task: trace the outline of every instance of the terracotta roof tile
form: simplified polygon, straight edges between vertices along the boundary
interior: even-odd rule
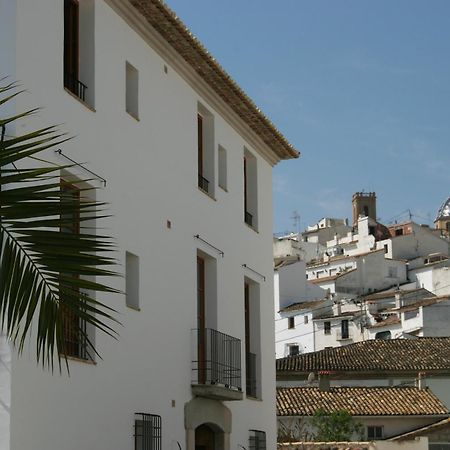
[[[374,324],[367,327],[368,328],[370,329],[382,327],[401,323],[401,319],[398,317],[394,315],[392,315],[386,318],[386,319]]]
[[[428,338],[383,340],[372,340],[350,344],[342,347],[325,349],[320,351],[283,358],[276,360],[277,375],[286,374],[318,372],[322,370],[335,372],[363,372],[372,371],[385,372],[450,371],[450,337],[444,337],[440,338],[434,337]]]
[[[420,389],[413,387],[334,387],[327,391],[322,391],[315,387],[290,387],[286,388],[277,388],[277,416],[312,416],[317,410],[321,409],[329,413],[339,410],[346,410],[353,416],[392,416],[439,415],[448,415],[449,411],[439,399],[428,389]]]
[[[276,129],[272,122],[265,116],[253,102],[226,72],[172,11],[161,0],[130,0],[131,4],[145,19],[178,53],[219,96],[277,155],[281,159],[297,158],[299,154],[280,132]]]
[[[434,305],[439,303],[443,303],[449,301],[450,297],[448,296],[438,296],[440,297],[435,297],[422,299],[399,308],[392,308],[391,311],[394,311],[402,313],[403,312],[412,311],[420,307],[425,307]]]
[[[281,309],[279,312],[284,312],[299,311],[311,309],[315,309],[325,303],[325,300],[313,300],[315,301],[310,301],[300,302],[294,303],[286,307]]]

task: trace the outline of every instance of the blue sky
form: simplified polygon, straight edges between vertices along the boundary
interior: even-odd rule
[[[380,221],[387,222],[406,218],[405,211],[409,208],[415,221],[425,223],[432,221],[440,205],[450,194],[450,2],[446,0],[278,0],[167,0],[168,4],[288,139],[302,154],[298,160],[283,162],[274,168],[274,231],[294,230],[292,212],[296,209],[301,217],[301,228],[324,217],[351,217],[351,193],[358,191],[376,191],[378,199],[377,210]]]

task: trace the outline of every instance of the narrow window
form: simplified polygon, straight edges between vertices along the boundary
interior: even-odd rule
[[[214,196],[214,177],[215,165],[214,142],[214,119],[211,113],[200,104],[198,106],[197,121],[198,171],[198,186],[202,191]]]
[[[138,103],[139,97],[139,77],[138,70],[128,62],[126,62],[126,110],[130,115],[136,119],[139,119],[139,107]]]
[[[295,327],[295,317],[289,317],[288,320],[288,329],[294,329]]]
[[[140,413],[135,413],[134,436],[135,443],[134,450],[161,450],[162,443],[161,422],[161,416],[157,415]]]
[[[247,279],[244,284],[244,298],[245,320],[245,343],[246,365],[246,393],[248,397],[258,398],[260,394],[260,379],[261,375],[260,364],[260,315],[259,292],[259,285]]]
[[[309,319],[307,314],[306,316],[305,314],[304,319],[304,324],[308,324]]]
[[[64,351],[66,355],[86,359],[88,357],[86,349],[86,322],[80,318],[67,306],[63,303],[61,306],[62,314],[63,331],[64,339]],[[68,204],[80,202],[80,189],[74,185],[61,179],[61,202]],[[77,213],[76,215],[61,215],[62,224],[60,232],[72,234],[80,234],[80,217]],[[62,282],[61,289],[68,289]],[[76,290],[75,294],[79,295],[79,289]]]
[[[246,224],[255,229],[258,229],[258,206],[257,183],[257,162],[255,157],[245,148],[243,161],[244,201],[244,220]]]
[[[138,310],[140,308],[139,295],[139,257],[129,252],[126,252],[126,272],[125,276],[126,280],[126,304],[127,306]]]
[[[384,244],[384,252],[385,254],[388,253],[388,244]]]
[[[330,335],[331,333],[331,322],[329,321],[325,321],[324,324],[324,334],[326,335]]]
[[[341,335],[342,339],[348,339],[349,337],[349,323],[348,319],[345,319],[341,321]]]
[[[64,87],[83,101],[92,106],[94,105],[95,51],[94,12],[95,0],[64,0],[64,53],[63,57]]]
[[[266,433],[262,431],[258,430],[250,430],[249,441],[249,450],[266,450]]]
[[[219,177],[218,181],[219,187],[220,187],[225,190],[227,190],[227,159],[226,150],[221,146],[219,146],[218,153]]]

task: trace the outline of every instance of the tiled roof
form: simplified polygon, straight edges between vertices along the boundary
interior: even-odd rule
[[[357,270],[357,268],[354,268],[352,269],[340,272],[335,275],[308,280],[309,281],[312,283],[317,284],[322,282],[334,280],[344,276],[348,274]]]
[[[413,439],[420,436],[426,436],[431,433],[435,431],[446,429],[448,430],[450,427],[450,417],[445,419],[441,420],[434,423],[403,434],[391,438],[388,440],[408,440]]]
[[[383,416],[448,415],[449,411],[439,399],[428,389],[420,389],[413,387],[334,387],[327,391],[322,391],[315,387],[289,387],[285,388],[277,388],[277,416],[312,416],[319,409],[329,413],[340,410],[346,410],[353,416]]]
[[[429,296],[433,294],[431,292],[423,288],[416,288],[418,289],[406,290],[399,290],[397,289],[385,291],[373,294],[368,295],[363,297],[363,301],[369,301],[388,298],[394,298],[395,294],[399,294],[401,297],[411,295],[409,294],[418,293],[422,291],[424,295]]]
[[[350,344],[342,347],[325,349],[320,351],[278,359],[276,365],[278,375],[284,374],[305,373],[323,371],[342,372],[385,372],[450,371],[450,337],[444,337],[440,338],[434,337],[428,338],[383,340],[372,340]]]
[[[277,450],[299,450],[297,449],[305,450],[369,450],[373,448],[369,442],[360,441],[348,442],[337,442],[333,441],[325,442],[316,442],[300,441],[302,442],[277,443]]]
[[[386,319],[374,324],[367,327],[368,328],[370,329],[383,327],[386,326],[393,325],[401,323],[401,319],[394,315],[392,315],[386,318]]]
[[[276,129],[272,122],[261,112],[253,102],[193,35],[175,14],[161,0],[129,0],[131,4],[145,19],[178,53],[217,94],[272,150],[281,159],[297,158],[299,154],[280,132]]]
[[[450,300],[450,296],[438,296],[440,297],[435,297],[422,299],[399,308],[393,308],[392,311],[401,312],[399,313],[405,312],[412,311],[420,307],[425,307],[434,305],[434,304],[446,302]]]
[[[281,309],[279,312],[284,312],[299,311],[311,309],[314,309],[320,306],[324,303],[325,303],[325,300],[314,300],[316,301],[312,301],[300,302],[294,303],[286,307]]]
[[[352,318],[353,318],[358,315],[362,314],[358,311],[349,311],[347,312],[342,312],[339,314],[323,315],[319,315],[314,318],[314,320],[334,319],[341,319],[345,317]]]

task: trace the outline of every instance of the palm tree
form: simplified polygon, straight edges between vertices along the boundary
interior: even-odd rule
[[[0,282],[0,327],[20,354],[28,336],[36,337],[36,359],[45,367],[54,368],[54,361],[58,361],[60,371],[62,359],[66,361],[70,351],[67,335],[67,326],[71,325],[71,332],[82,345],[86,355],[93,355],[95,349],[86,330],[86,326],[93,326],[114,337],[114,309],[94,299],[96,291],[111,293],[118,291],[96,281],[92,277],[116,275],[106,268],[116,263],[111,254],[114,248],[111,238],[94,234],[87,225],[100,218],[100,210],[103,204],[90,200],[87,194],[91,188],[71,189],[66,189],[60,178],[61,170],[67,168],[43,161],[40,157],[42,152],[60,145],[68,139],[52,126],[21,135],[9,136],[6,130],[21,120],[35,114],[38,110],[32,110],[6,117],[2,113],[6,105],[21,93],[15,84],[7,84],[0,79]],[[79,229],[73,230],[74,222],[80,224]]]

